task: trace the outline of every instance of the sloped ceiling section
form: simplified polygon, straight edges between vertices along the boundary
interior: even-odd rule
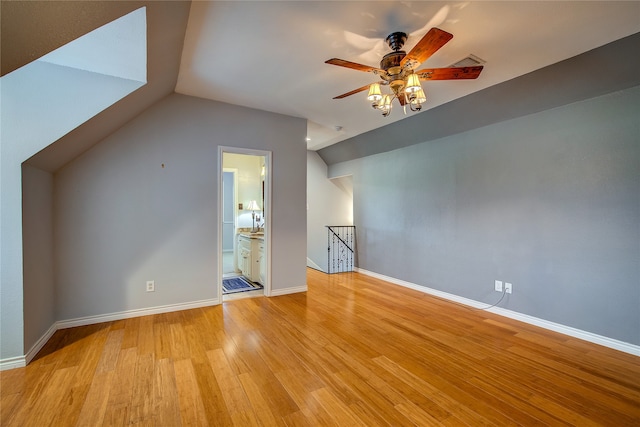
[[[173,92],[175,87],[191,1],[98,1],[85,2],[13,1],[2,1],[1,28],[1,40],[2,46],[1,59],[3,75],[8,73],[49,53],[61,46],[103,25],[142,7],[147,7],[147,51],[147,84],[127,96],[58,139],[46,148],[32,156],[27,162],[40,169],[53,172],[78,156],[135,117],[151,105]]]
[[[146,38],[146,8],[140,8],[89,33],[38,59],[40,61],[121,78],[134,81],[146,82],[146,65],[147,61]]]
[[[79,38],[32,62],[0,78],[2,89],[1,131],[0,136],[3,142],[11,145],[20,152],[19,158],[26,158],[57,140],[62,136],[137,89],[146,83],[146,8],[140,8]]]
[[[329,165],[389,151],[467,131],[484,126],[614,92],[640,85],[640,55],[640,32],[598,48],[444,104],[423,113],[318,150],[320,157]]]
[[[70,42],[145,5],[143,2],[97,2],[61,1],[57,2],[45,1],[4,1],[0,2],[1,10],[0,42],[1,52],[0,71],[3,76],[31,62],[36,60]]]

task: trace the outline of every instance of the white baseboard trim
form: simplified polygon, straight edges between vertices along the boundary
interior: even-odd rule
[[[308,289],[306,285],[305,286],[295,287],[288,288],[282,289],[271,290],[270,297],[276,296],[280,296],[290,294],[304,292],[306,292]]]
[[[31,348],[26,354],[25,357],[26,364],[30,363],[31,361],[44,346],[53,335],[58,329],[56,321],[45,333]]]
[[[221,302],[217,298],[184,303],[174,304],[119,312],[59,321],[55,322],[45,333],[32,347],[25,356],[14,357],[0,360],[0,371],[24,367],[32,360],[57,330],[119,320],[155,314],[166,313],[209,306],[217,305]]]
[[[560,333],[627,353],[640,357],[640,346],[574,328],[510,310],[498,307],[492,307],[486,311],[516,320]],[[354,268],[354,271],[382,280],[418,291],[452,301],[476,308],[486,307],[487,304],[452,294],[433,289],[359,268]]]
[[[312,260],[308,257],[307,258],[307,266],[316,270],[320,271],[325,272],[323,269]]]
[[[25,356],[18,356],[20,357],[6,358],[0,360],[0,371],[9,370],[11,369],[22,368],[26,366],[26,360]]]
[[[119,312],[94,316],[90,316],[56,322],[57,329],[63,329],[80,326],[84,326],[94,324],[120,320],[137,317],[178,311],[215,305],[220,303],[217,298],[184,303],[174,304]]]

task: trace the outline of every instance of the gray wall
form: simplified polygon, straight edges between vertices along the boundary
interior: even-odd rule
[[[53,235],[52,210],[53,202],[53,174],[28,165],[22,165],[22,185],[23,265],[24,297],[24,339],[27,351],[44,335],[55,322],[54,286]]]
[[[68,319],[142,308],[217,298],[217,227],[218,145],[268,150],[273,151],[272,264],[272,290],[279,290],[306,285],[305,257],[306,241],[305,204],[306,180],[305,120],[174,94],[158,103],[90,150],[58,171],[55,176],[54,209],[57,319]],[[145,293],[146,280],[155,280],[156,292]]]
[[[308,265],[315,268],[320,267],[321,271],[327,272],[327,225],[353,225],[353,202],[352,195],[346,190],[331,180],[327,178],[327,166],[316,152],[307,151],[307,257],[314,263]]]
[[[501,305],[507,309],[637,345],[640,341],[640,112],[640,86],[630,89],[389,152],[333,165],[329,168],[330,177],[354,173],[354,221],[358,229],[359,267],[367,270],[486,303],[495,302],[500,295],[492,290],[495,278],[513,283],[514,290]]]

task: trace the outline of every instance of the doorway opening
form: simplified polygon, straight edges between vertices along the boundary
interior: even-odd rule
[[[219,262],[218,300],[222,302],[233,299],[255,296],[270,295],[270,262],[270,177],[271,153],[267,151],[244,149],[232,147],[219,147],[219,235],[218,240]]]

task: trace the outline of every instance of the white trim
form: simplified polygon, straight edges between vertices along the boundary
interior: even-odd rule
[[[309,267],[326,273],[325,271],[312,260],[308,257],[307,258],[307,266]]]
[[[266,252],[265,257],[267,261],[265,274],[266,278],[265,283],[263,283],[265,296],[271,296],[271,229],[272,181],[271,177],[272,173],[272,151],[218,145],[218,186],[217,190],[218,210],[217,226],[218,234],[218,253],[222,255],[222,176],[224,170],[223,153],[231,153],[258,156],[262,156],[265,160],[264,195],[266,209],[263,205],[263,216],[265,220],[264,229],[264,242],[266,246]],[[218,290],[218,301],[223,302],[222,286],[223,274],[222,257],[218,255],[218,276],[217,280]]]
[[[220,185],[221,192],[220,197],[220,203],[222,203],[222,207],[220,219],[222,223],[224,215],[223,211],[224,207],[223,192],[222,190],[223,186],[223,176],[225,172],[233,173],[233,235],[232,250],[223,250],[223,252],[231,252],[235,253],[236,249],[236,241],[235,236],[237,232],[238,226],[238,175],[239,173],[238,168],[223,168],[220,178],[221,178]],[[223,233],[223,228],[221,225],[221,233]],[[221,238],[224,238],[223,234],[221,234]],[[234,265],[236,263],[234,259]]]
[[[25,355],[25,360],[26,364],[30,363],[37,354],[44,346],[53,335],[58,329],[56,321],[45,333],[31,348]]]
[[[493,307],[486,310],[486,311],[560,333],[617,350],[637,356],[640,356],[640,346],[614,339],[560,324],[510,310],[498,307]],[[476,308],[486,307],[487,304],[430,288],[373,272],[356,267],[353,271],[421,292],[459,303]]]
[[[125,311],[113,313],[66,320],[56,322],[57,329],[64,329],[73,327],[82,326],[119,320],[149,315],[173,312],[216,305],[220,303],[219,299],[209,299],[185,303],[173,304],[161,306],[139,309]]]
[[[11,369],[22,368],[26,366],[25,356],[20,356],[18,357],[8,358],[0,360],[0,371],[9,370]]]
[[[306,285],[304,286],[294,287],[281,289],[271,290],[270,297],[279,296],[296,293],[305,292],[308,290],[308,289]]]

